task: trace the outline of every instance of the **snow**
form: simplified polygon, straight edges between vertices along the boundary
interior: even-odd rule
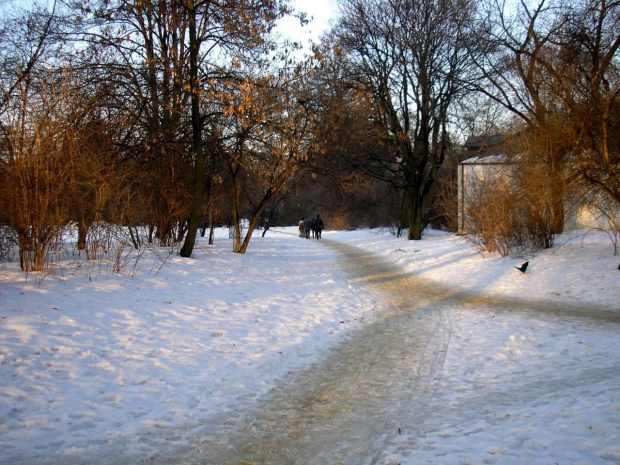
[[[468,158],[460,163],[466,165],[489,164],[507,164],[511,161],[506,154],[501,153],[497,154],[482,156],[476,156]]]
[[[318,241],[299,239],[292,228],[282,228],[253,238],[246,255],[233,254],[227,230],[218,231],[215,246],[199,242],[193,259],[184,259],[163,250],[145,252],[119,276],[106,267],[86,269],[68,261],[46,276],[24,275],[15,263],[0,264],[0,464],[114,463],[105,458],[106,449],[121,442],[125,457],[156,460],[162,453],[189,448],[205,422],[267,395],[287,374],[320,360],[328,351],[378,315],[372,299],[336,265],[335,252]],[[464,305],[450,313],[450,343],[431,397],[419,407],[424,414],[418,423],[403,421],[402,429],[387,439],[380,464],[558,463],[587,464],[620,463],[620,360],[618,319],[588,318],[573,314],[536,317],[521,312],[496,312]],[[465,238],[430,230],[421,241],[408,241],[384,231],[323,232],[325,239],[347,243],[377,253],[413,275],[451,287],[493,295],[590,308],[620,314],[620,273],[610,237],[600,232],[575,232],[558,237],[554,248],[531,257],[526,274],[513,269],[525,260],[480,255]]]

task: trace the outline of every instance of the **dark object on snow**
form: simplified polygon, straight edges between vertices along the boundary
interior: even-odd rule
[[[529,261],[527,261],[519,267],[516,266],[514,267],[523,273],[525,273],[526,270],[529,264]]]
[[[620,270],[620,263],[618,266],[618,270]]]

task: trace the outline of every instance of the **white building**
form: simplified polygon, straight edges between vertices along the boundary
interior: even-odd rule
[[[470,137],[465,144],[467,151],[470,156],[459,164],[458,173],[458,234],[466,234],[472,232],[471,223],[468,219],[468,210],[475,188],[488,180],[509,175],[518,165],[503,150],[504,138],[501,134],[485,137]],[[593,200],[591,195],[589,201],[585,202],[582,195],[566,196],[564,204],[564,230],[587,229],[601,229],[609,231],[616,230],[620,227],[620,212],[617,205],[610,199],[605,199],[601,193]]]

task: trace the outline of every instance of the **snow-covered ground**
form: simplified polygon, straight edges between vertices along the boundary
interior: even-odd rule
[[[233,254],[227,230],[220,231],[214,247],[200,241],[192,259],[147,252],[124,269],[132,276],[112,274],[109,267],[86,270],[67,263],[43,279],[18,272],[18,264],[0,264],[0,464],[63,463],[112,463],[101,458],[107,448],[122,441],[127,457],[156,460],[160,452],[186,447],[207,420],[268,393],[289,372],[315,361],[376,314],[372,301],[336,265],[334,252],[317,241],[299,239],[290,227],[253,238],[246,255]],[[620,327],[617,323],[571,317],[536,318],[516,312],[498,318],[463,306],[450,315],[450,344],[436,390],[423,425],[406,425],[386,446],[381,463],[438,464],[501,463],[620,463]],[[430,230],[421,242],[398,239],[386,231],[324,232],[324,238],[354,245],[378,253],[413,274],[451,286],[500,295],[620,310],[620,262],[607,235],[595,232],[559,236],[553,249],[534,256],[525,275],[513,268],[524,260],[480,256],[464,238]],[[541,399],[525,406],[510,401],[512,392],[528,392]],[[156,443],[144,437],[168,438]]]

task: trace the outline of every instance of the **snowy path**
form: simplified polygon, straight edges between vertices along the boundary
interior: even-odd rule
[[[329,241],[323,243],[342,254],[342,266],[350,273],[352,281],[374,296],[380,315],[357,331],[325,359],[296,374],[261,403],[235,417],[227,417],[203,438],[203,457],[189,456],[179,462],[222,464],[311,464],[438,463],[477,463],[481,456],[489,463],[548,463],[546,438],[533,438],[530,426],[542,421],[544,427],[565,429],[558,433],[562,442],[573,436],[586,447],[601,449],[601,463],[618,463],[617,433],[605,435],[585,426],[586,431],[569,431],[573,414],[587,417],[594,412],[571,412],[571,399],[575,389],[600,399],[593,407],[612,416],[611,423],[618,421],[618,396],[608,392],[617,387],[620,360],[614,348],[588,349],[588,356],[600,358],[594,371],[579,363],[583,354],[574,355],[575,333],[566,328],[587,327],[577,331],[579,338],[589,331],[593,336],[610,326],[616,332],[620,316],[617,311],[544,303],[525,303],[517,299],[497,299],[454,291],[413,278],[382,258],[356,248]],[[547,353],[537,366],[535,357],[525,357],[522,364],[519,355],[528,351],[526,344],[536,345],[538,331],[557,331],[561,346],[543,349],[562,352],[552,355],[555,365],[549,366]],[[478,358],[475,351],[485,344],[485,334],[503,332],[513,348],[498,348],[499,359]],[[499,446],[477,452],[470,442],[496,434]],[[522,324],[525,315],[532,334],[516,338],[509,327]],[[466,319],[465,329],[471,329],[470,319],[478,318],[480,334],[465,334],[457,328]],[[576,459],[566,443],[564,460]],[[451,346],[451,360],[445,360]],[[567,403],[560,402],[570,392]],[[466,458],[474,452],[473,462]]]
[[[609,257],[607,237],[565,237],[561,247],[539,255],[525,275],[512,268],[517,261],[480,257],[464,239],[433,231],[423,242],[406,241],[378,231],[328,232],[324,241],[305,241],[283,230],[259,239],[248,254],[231,254],[227,228],[213,247],[204,244],[192,261],[169,255],[167,250],[147,251],[134,277],[117,276],[104,268],[91,277],[66,263],[43,280],[25,279],[14,262],[0,265],[0,463],[4,465],[269,464],[481,465],[486,463],[544,465],[620,465],[620,291],[616,257]]]
[[[330,242],[330,246],[346,252],[344,266],[353,273],[354,279],[390,296],[388,305],[379,318],[363,327],[348,341],[331,352],[327,358],[301,372],[245,416],[234,419],[228,418],[225,424],[218,427],[218,442],[206,450],[208,463],[328,464],[345,463],[358,464],[373,463],[387,438],[397,433],[401,425],[398,414],[405,405],[414,405],[423,402],[423,398],[433,394],[430,386],[436,369],[442,366],[449,335],[449,327],[442,308],[436,305],[437,297],[420,297],[408,279],[404,281],[392,265],[357,249]]]

